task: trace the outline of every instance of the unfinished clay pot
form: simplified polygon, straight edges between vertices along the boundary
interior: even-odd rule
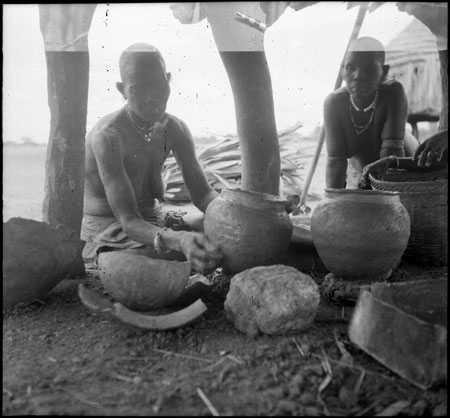
[[[224,257],[222,266],[227,273],[237,273],[246,269],[261,265],[275,264],[280,256],[286,252],[292,236],[292,225],[289,216],[285,210],[285,201],[275,196],[263,193],[239,190],[224,189],[219,197],[212,201],[206,210],[204,224],[205,235],[213,242],[221,247]]]
[[[191,269],[191,262],[170,261],[150,258],[146,256],[126,253],[120,251],[100,252],[98,260],[100,278],[105,288],[114,299],[132,310],[143,311],[150,311],[168,306],[176,300],[182,293],[188,281]]]
[[[399,263],[407,244],[410,233],[410,218],[408,212],[402,204],[398,193],[367,190],[325,189],[325,198],[316,206],[311,219],[311,230],[313,242],[322,261],[331,273],[338,277],[350,280],[382,280],[388,278],[393,270]]]
[[[66,277],[73,277],[84,273],[84,266],[81,254],[84,243],[75,232],[68,228],[63,226],[55,228],[46,223],[29,219],[13,217],[3,224],[3,308],[9,308],[19,303],[25,303],[42,298],[54,287]]]

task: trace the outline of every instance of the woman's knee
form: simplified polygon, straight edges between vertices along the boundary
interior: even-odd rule
[[[406,131],[405,134],[404,141],[405,157],[412,157],[420,144],[419,140],[413,135],[408,131]]]

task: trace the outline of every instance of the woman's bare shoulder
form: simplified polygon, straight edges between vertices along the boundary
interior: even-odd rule
[[[166,113],[166,119],[167,117],[166,124],[169,133],[171,137],[172,135],[175,139],[182,140],[186,137],[190,137],[191,133],[189,128],[187,124],[183,120],[176,116],[172,114]]]
[[[323,103],[327,106],[332,106],[341,104],[343,101],[347,101],[348,99],[348,91],[345,86],[340,88],[332,92],[327,95]]]
[[[398,80],[394,79],[388,79],[381,84],[380,85],[380,90],[387,93],[388,94],[402,93],[404,92],[404,88],[403,86]]]

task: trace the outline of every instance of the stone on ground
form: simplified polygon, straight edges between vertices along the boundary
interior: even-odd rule
[[[234,324],[238,330],[254,337],[260,333],[269,334],[284,334],[290,332],[298,332],[303,331],[311,325],[314,319],[320,299],[318,286],[312,278],[292,267],[283,265],[275,265],[271,266],[261,266],[246,270],[237,274],[231,279],[229,291],[224,304],[224,308],[227,316]]]

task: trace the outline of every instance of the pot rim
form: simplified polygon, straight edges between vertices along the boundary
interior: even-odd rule
[[[324,189],[326,193],[347,194],[357,194],[369,196],[370,195],[374,195],[395,196],[399,196],[400,192],[394,191],[370,190],[356,189],[352,189],[330,188],[326,188]]]
[[[270,202],[287,204],[287,200],[279,196],[263,192],[259,192],[247,190],[237,189],[226,188],[222,189],[221,194],[225,195],[229,194],[240,193],[249,196],[259,197],[261,201],[266,201]]]
[[[379,204],[383,205],[387,203],[401,203],[400,193],[396,191],[365,190],[357,189],[341,189],[325,188],[325,198],[360,203],[368,203],[377,205]]]

